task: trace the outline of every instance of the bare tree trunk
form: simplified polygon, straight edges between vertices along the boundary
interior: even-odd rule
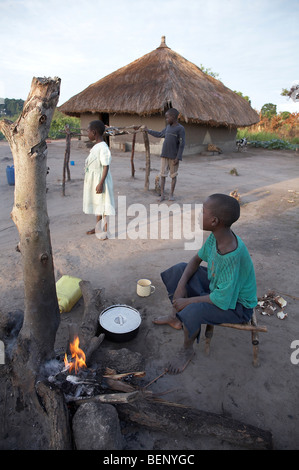
[[[60,78],[37,78],[33,77],[30,93],[26,101],[21,115],[16,122],[2,121],[0,127],[8,141],[13,155],[15,171],[15,194],[12,218],[17,227],[20,239],[19,246],[22,258],[24,286],[25,307],[23,324],[12,359],[16,384],[21,386],[23,392],[32,391],[40,365],[54,355],[54,342],[60,319],[59,309],[57,300],[46,198],[47,152],[46,142],[53,114],[59,98]]]

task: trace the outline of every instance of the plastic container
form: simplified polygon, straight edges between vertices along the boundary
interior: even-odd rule
[[[81,289],[79,283],[81,279],[67,275],[63,275],[56,283],[56,288],[57,296],[60,312],[61,313],[69,312],[81,297],[82,295]]]
[[[70,161],[70,163],[73,167],[75,165],[75,161]]]
[[[15,180],[14,165],[10,166],[7,166],[6,171],[6,173],[8,185],[14,186],[15,184]]]

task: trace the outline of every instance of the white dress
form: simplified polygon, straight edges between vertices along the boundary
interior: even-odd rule
[[[83,212],[87,214],[102,215],[115,215],[115,207],[113,189],[113,182],[110,169],[111,157],[111,153],[109,148],[105,142],[101,142],[94,145],[85,161],[85,173],[83,195]],[[100,195],[96,193],[96,187],[99,183],[101,179],[103,171],[103,167],[109,165],[109,169],[103,187],[103,191]]]

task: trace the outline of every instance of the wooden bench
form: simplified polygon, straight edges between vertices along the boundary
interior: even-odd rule
[[[256,317],[256,313],[254,309],[254,311],[251,320],[247,323],[238,324],[226,323],[222,323],[216,326],[227,327],[245,331],[251,331],[251,339],[253,347],[253,366],[258,368],[259,364],[258,358],[259,346],[259,332],[267,332],[267,326],[258,325]],[[205,352],[208,356],[210,352],[210,343],[213,335],[214,325],[207,324],[205,332]]]

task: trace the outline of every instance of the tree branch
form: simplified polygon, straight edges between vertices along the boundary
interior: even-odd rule
[[[6,119],[3,120],[0,120],[0,132],[2,132],[8,141],[10,141],[12,133],[12,131],[11,127],[13,123],[14,122]]]

